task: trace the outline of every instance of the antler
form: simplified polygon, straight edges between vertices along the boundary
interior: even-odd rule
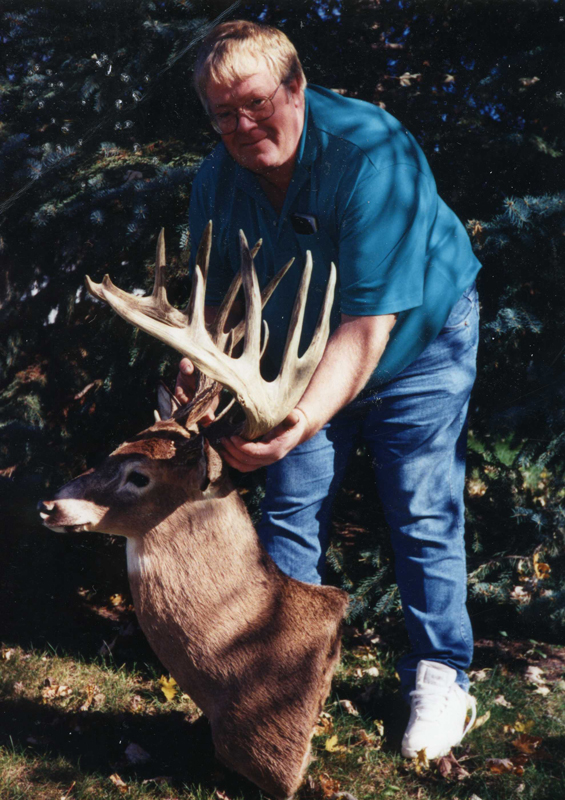
[[[244,235],[240,230],[241,269],[228,290],[211,327],[207,330],[204,318],[204,300],[213,225],[209,222],[199,247],[190,298],[185,311],[176,309],[168,303],[164,281],[165,255],[164,232],[159,233],[153,294],[147,297],[134,296],[117,288],[106,274],[99,285],[86,278],[87,288],[91,294],[106,302],[127,321],[169,345],[192,361],[199,370],[228,389],[241,405],[246,417],[243,435],[250,439],[263,435],[283,420],[300,399],[322,356],[329,333],[329,320],[336,280],[336,268],[332,263],[324,301],[312,340],[306,352],[299,358],[298,350],[312,268],[312,258],[309,251],[294,305],[280,372],[274,381],[265,381],[260,374],[261,346],[261,309],[295,259],[287,263],[261,293],[253,261],[260,243],[250,251]],[[245,296],[245,320],[226,334],[223,329],[242,282]],[[244,334],[245,338],[242,355],[236,358],[230,355],[234,346]],[[267,325],[263,321],[265,342],[267,337]]]

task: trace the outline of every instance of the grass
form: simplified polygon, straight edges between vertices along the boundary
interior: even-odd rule
[[[0,800],[109,800],[117,797],[176,800],[259,800],[260,792],[216,763],[207,725],[192,701],[173,687],[167,700],[158,663],[118,663],[119,640],[112,655],[86,660],[48,648],[43,650],[3,644],[0,654]],[[370,644],[369,636],[351,630],[331,695],[315,732],[313,761],[297,800],[328,800],[338,792],[347,792],[360,800],[391,797],[406,800],[521,798],[525,800],[557,800],[565,795],[565,649],[533,642],[485,641],[479,643],[473,688],[482,722],[455,751],[455,759],[432,763],[407,761],[398,755],[398,746],[406,718],[394,669],[394,653],[380,643]],[[140,631],[132,633],[145,654]],[[135,651],[135,641],[126,645]]]
[[[216,762],[207,723],[190,699],[160,681],[164,672],[137,626],[129,598],[121,546],[97,536],[65,537],[29,529],[21,532],[13,542],[12,555],[0,564],[0,800],[201,800],[261,800],[260,791]],[[489,618],[489,638],[477,640],[473,689],[483,722],[454,752],[455,759],[431,763],[406,761],[399,756],[399,746],[407,716],[395,671],[396,658],[406,649],[406,634],[397,621],[382,619],[378,631],[347,630],[342,661],[313,742],[314,758],[296,800],[328,800],[343,791],[360,800],[395,798],[402,800],[507,800],[559,800],[565,796],[565,648],[499,634]],[[474,619],[477,636],[488,630],[483,617]]]

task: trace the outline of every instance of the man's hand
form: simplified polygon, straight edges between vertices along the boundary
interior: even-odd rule
[[[196,390],[197,374],[196,370],[192,362],[187,358],[183,358],[179,365],[179,371],[176,382],[174,396],[181,405],[185,405],[193,399]],[[199,421],[205,427],[211,423],[215,418],[215,411],[219,403],[219,394],[211,403],[209,407]]]
[[[288,452],[303,441],[309,438],[309,422],[303,411],[299,408],[294,408],[279,425],[259,440],[254,442],[250,442],[238,436],[221,440],[222,454],[227,463],[241,472],[248,472],[272,464],[286,456]]]

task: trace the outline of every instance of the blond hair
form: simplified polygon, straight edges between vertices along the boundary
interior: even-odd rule
[[[235,20],[218,25],[204,39],[197,54],[193,79],[195,88],[204,106],[206,107],[206,88],[209,82],[221,83],[244,80],[256,72],[258,60],[264,62],[277,82],[287,84],[296,79],[302,89],[306,86],[306,79],[295,48],[286,35],[274,27],[243,20]]]

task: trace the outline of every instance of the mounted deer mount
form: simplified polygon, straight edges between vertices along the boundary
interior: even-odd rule
[[[106,276],[100,285],[87,280],[89,290],[129,321],[187,355],[206,376],[191,404],[175,412],[167,392],[160,392],[159,422],[118,447],[98,469],[85,473],[63,487],[53,498],[38,505],[45,526],[60,532],[97,531],[126,537],[128,575],[139,623],[155,653],[177,682],[208,717],[218,758],[276,798],[288,798],[298,789],[308,764],[312,731],[326,697],[339,656],[341,627],[348,595],[336,588],[304,584],[283,574],[262,547],[241,498],[231,482],[221,458],[210,442],[215,423],[199,432],[197,423],[222,385],[229,389],[243,408],[246,417],[244,435],[253,439],[277,425],[298,402],[320,359],[327,339],[335,276],[333,264],[322,312],[310,347],[300,359],[297,354],[312,264],[308,256],[291,321],[281,371],[277,379],[269,384],[260,376],[261,340],[261,309],[291,261],[260,295],[253,259],[258,247],[250,251],[241,233],[242,265],[209,331],[204,324],[204,295],[211,241],[211,223],[199,248],[190,300],[184,313],[168,304],[163,278],[165,255],[163,234],[159,235],[153,295],[141,298],[119,291]],[[242,282],[246,307],[245,321],[226,333],[223,329]],[[244,337],[242,356],[231,357],[234,346]]]

